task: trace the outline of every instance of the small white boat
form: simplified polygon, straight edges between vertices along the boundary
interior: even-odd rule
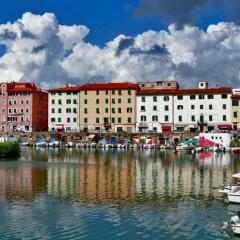
[[[190,144],[181,143],[176,146],[176,151],[190,151],[194,149],[196,147],[194,145]]]
[[[229,192],[227,194],[228,201],[231,203],[240,203],[240,186],[238,186],[236,187]]]
[[[70,148],[75,146],[74,142],[69,141],[69,143],[68,141],[65,145],[65,147],[69,147]]]
[[[240,233],[240,212],[237,212],[237,215],[231,217],[229,222],[224,222],[222,226],[223,231],[228,231],[230,229],[234,234],[239,235]]]
[[[29,143],[27,142],[23,142],[22,141],[21,146],[29,146]]]
[[[224,186],[220,188],[219,188],[218,192],[220,193],[227,194],[232,191],[238,186],[236,185],[227,185],[229,186]]]

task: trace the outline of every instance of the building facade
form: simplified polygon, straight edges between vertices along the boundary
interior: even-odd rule
[[[234,94],[234,92],[231,98],[231,120],[233,127],[234,130],[236,130],[240,129],[240,94]]]
[[[223,128],[221,129],[231,128],[231,102],[232,88],[209,88],[207,82],[199,82],[199,88],[195,89],[179,89],[178,87],[170,89],[143,89],[138,92],[137,97],[137,120],[136,125],[137,131],[149,131],[162,132],[175,130],[176,131],[210,131]]]
[[[35,84],[27,82],[13,82],[9,83],[0,83],[0,112],[1,130],[4,131],[42,131],[47,130],[48,124],[48,94],[40,89],[37,88]]]
[[[224,87],[220,88],[209,88],[207,82],[199,82],[199,89],[180,89],[174,96],[174,109],[173,113],[174,117],[174,129],[180,131],[186,130],[193,131],[199,130],[200,131],[210,131],[218,129],[226,129],[231,128],[231,101],[232,89]]]
[[[79,101],[80,103],[79,95],[80,97],[79,87],[70,85],[66,85],[65,87],[53,89],[48,90],[49,94],[49,99],[48,97],[49,104],[48,113],[49,111],[48,120],[49,124],[48,126],[49,130],[60,131],[79,131]]]
[[[173,127],[173,101],[175,90],[167,89],[141,89],[137,94],[137,105],[136,130],[140,132],[147,132],[151,131],[156,132],[168,132],[172,131]]]
[[[84,131],[103,130],[111,130],[116,132],[120,132],[124,131],[131,132],[135,131],[136,123],[136,94],[139,89],[139,85],[137,84],[129,83],[114,83],[92,84],[87,84],[80,87],[80,129],[83,129]]]

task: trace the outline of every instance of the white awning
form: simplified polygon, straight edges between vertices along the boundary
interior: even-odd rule
[[[237,174],[232,175],[233,178],[240,178],[240,173],[235,173]]]

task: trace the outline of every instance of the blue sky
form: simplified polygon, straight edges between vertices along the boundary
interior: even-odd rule
[[[167,10],[162,7],[161,3],[168,2],[165,6],[171,8],[178,0],[167,1],[161,0],[103,0],[102,1],[96,0],[26,0],[22,1],[18,0],[1,1],[0,18],[0,23],[5,23],[9,21],[13,22],[20,18],[24,12],[31,12],[35,14],[42,14],[46,12],[51,12],[55,14],[60,24],[72,25],[77,24],[86,25],[91,31],[86,40],[94,44],[103,45],[120,34],[130,35],[134,36],[150,29],[158,31],[161,29],[166,29],[168,25],[173,21],[178,21],[178,16],[174,19],[164,19],[164,15]],[[223,4],[219,4],[217,9],[214,4],[214,0],[206,1],[208,0],[196,0],[197,8],[193,10],[190,22],[205,29],[210,23],[216,23],[220,21],[225,21],[232,20],[232,14],[228,4],[224,4],[224,0],[218,0]],[[185,7],[192,1],[186,0],[181,0],[183,8],[178,11],[182,16],[186,16]],[[135,14],[139,6],[143,5],[143,10],[147,15],[142,17],[141,8],[140,10],[140,14]],[[148,12],[144,4],[156,8],[156,12]],[[191,12],[195,6],[190,6],[189,11]],[[197,2],[201,2],[198,6]],[[226,0],[230,2],[232,0]]]

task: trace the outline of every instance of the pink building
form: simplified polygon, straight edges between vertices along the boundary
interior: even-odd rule
[[[16,130],[31,131],[40,131],[47,130],[48,124],[48,93],[41,90],[37,88],[35,84],[28,82],[13,82],[9,83],[0,83],[0,122],[2,131],[12,131]]]

